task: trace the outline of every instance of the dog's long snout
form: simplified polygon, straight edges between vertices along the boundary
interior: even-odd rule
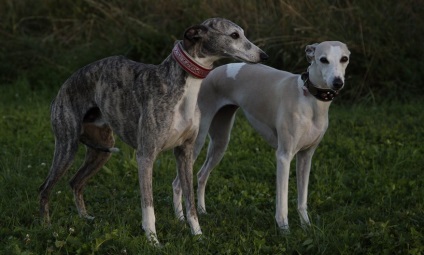
[[[342,88],[344,86],[344,82],[343,81],[340,77],[336,77],[333,81],[333,88],[337,90]]]
[[[269,57],[265,52],[261,52],[260,55],[260,59],[261,61],[265,61],[269,59]]]

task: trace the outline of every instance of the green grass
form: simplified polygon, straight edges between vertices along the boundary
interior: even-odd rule
[[[300,227],[296,209],[295,171],[292,164],[289,191],[289,218],[292,232],[287,235],[280,233],[274,220],[275,204],[275,167],[274,152],[250,127],[241,115],[237,119],[228,151],[222,162],[212,174],[207,189],[206,200],[209,214],[200,216],[200,223],[206,238],[199,240],[193,238],[187,225],[179,222],[173,216],[171,183],[175,175],[175,166],[172,152],[163,153],[156,161],[154,175],[154,193],[158,235],[165,247],[158,249],[149,246],[141,229],[141,213],[136,165],[133,150],[118,141],[121,152],[114,155],[104,168],[88,185],[85,193],[89,211],[97,217],[92,221],[81,220],[77,215],[68,181],[81,163],[83,154],[82,148],[74,165],[53,191],[51,199],[52,227],[44,229],[38,214],[38,187],[46,177],[52,157],[54,143],[49,124],[49,104],[56,90],[31,90],[27,80],[22,79],[9,86],[0,86],[0,254],[415,254],[424,254],[424,188],[423,167],[424,103],[418,101],[407,103],[387,103],[380,105],[344,105],[339,98],[330,109],[330,127],[313,160],[309,194],[309,211],[313,226],[305,231]],[[204,151],[194,166],[198,170],[204,157]]]
[[[423,166],[424,104],[422,100],[423,48],[423,3],[411,0],[400,1],[370,0],[345,1],[269,0],[222,1],[162,0],[107,1],[73,0],[20,1],[5,0],[0,3],[0,254],[404,254],[424,254],[424,188],[422,174]],[[85,193],[89,211],[97,217],[93,222],[80,219],[77,215],[68,181],[81,163],[84,151],[81,147],[75,163],[53,192],[51,200],[52,228],[43,228],[38,213],[38,188],[46,176],[52,159],[54,143],[49,122],[49,106],[61,83],[77,68],[103,57],[120,54],[137,61],[157,64],[168,55],[175,40],[180,39],[185,27],[215,16],[228,18],[243,27],[248,37],[272,56],[267,65],[298,73],[305,70],[304,46],[325,40],[339,40],[347,43],[352,53],[347,75],[348,86],[330,109],[330,127],[313,159],[309,197],[309,210],[313,225],[306,232],[300,228],[296,208],[295,171],[292,167],[289,191],[289,215],[291,235],[281,235],[274,221],[275,203],[275,166],[274,151],[260,139],[240,114],[237,120],[226,156],[211,176],[206,195],[209,214],[199,218],[205,236],[204,240],[194,240],[188,227],[173,218],[171,183],[176,173],[172,152],[163,153],[156,162],[154,176],[155,205],[159,238],[165,246],[159,250],[148,245],[141,229],[141,213],[136,165],[133,150],[121,142],[117,144],[121,149],[89,184]],[[198,170],[204,158],[204,151],[194,166]]]

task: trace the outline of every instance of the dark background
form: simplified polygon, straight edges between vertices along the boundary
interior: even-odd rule
[[[229,19],[243,27],[249,39],[264,49],[272,58],[265,64],[281,69],[298,73],[303,72],[308,65],[304,56],[305,45],[326,40],[338,40],[347,44],[352,53],[347,73],[347,85],[342,94],[343,102],[377,102],[394,100],[403,101],[420,98],[424,91],[422,84],[424,65],[422,60],[424,43],[424,1],[418,0],[357,0],[337,0],[317,1],[295,0],[278,1],[274,0],[217,1],[171,0],[96,1],[92,0],[45,0],[41,1],[1,0],[0,5],[0,86],[13,85],[17,79],[27,79],[32,89],[49,88],[56,90],[71,73],[86,64],[107,56],[124,55],[136,61],[158,64],[169,54],[174,41],[181,38],[186,27],[200,23],[207,18],[220,16]]]

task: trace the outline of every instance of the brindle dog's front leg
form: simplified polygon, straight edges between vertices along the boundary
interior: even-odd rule
[[[193,179],[193,154],[194,142],[190,140],[183,144],[184,145],[179,146],[174,149],[174,154],[177,160],[177,165],[178,175],[185,200],[186,212],[187,220],[191,228],[192,235],[201,235],[202,233],[198,220],[195,204],[194,196]]]
[[[138,173],[141,195],[142,219],[142,226],[145,232],[147,238],[151,243],[155,245],[159,245],[156,232],[155,223],[155,216],[153,202],[153,191],[152,186],[153,168],[153,164],[157,154],[154,150],[146,150],[146,147],[141,146],[141,149],[138,149],[137,152]]]

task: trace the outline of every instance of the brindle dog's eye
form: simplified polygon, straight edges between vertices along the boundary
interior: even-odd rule
[[[235,32],[230,35],[233,39],[238,39],[240,37],[238,33],[236,32]]]
[[[349,57],[343,56],[340,60],[341,63],[345,63],[348,62],[349,59],[347,58]]]
[[[325,57],[321,57],[320,60],[321,63],[325,64],[329,64],[329,62],[327,58]]]

